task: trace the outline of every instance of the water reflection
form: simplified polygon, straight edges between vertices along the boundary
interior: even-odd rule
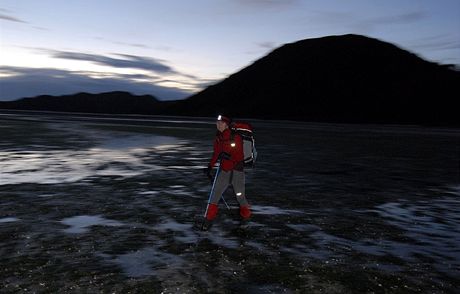
[[[20,219],[13,217],[8,217],[4,218],[0,218],[0,223],[5,223],[16,222],[20,220]]]
[[[283,209],[279,207],[272,206],[252,205],[251,207],[255,214],[268,215],[285,215],[298,214],[302,214],[305,212],[299,211],[301,210],[287,209]]]
[[[136,278],[156,274],[154,275],[166,278],[175,271],[173,269],[179,267],[183,264],[183,260],[178,256],[164,252],[155,247],[148,247],[132,252],[113,256],[106,254],[98,254],[109,262],[113,263],[121,267],[125,275]]]
[[[392,225],[404,230],[405,234],[412,242],[408,243],[390,244],[389,251],[401,258],[405,260],[419,260],[423,258],[443,261],[437,265],[437,270],[448,271],[450,267],[460,269],[460,216],[457,211],[460,206],[460,199],[456,198],[442,198],[429,201],[419,201],[414,203],[404,202],[400,203],[396,202],[387,203],[376,207],[375,212]]]
[[[68,218],[62,220],[61,223],[65,225],[70,226],[70,228],[64,229],[64,232],[69,233],[75,234],[84,233],[88,232],[91,226],[110,226],[114,227],[123,226],[123,223],[113,220],[106,219],[101,216],[97,215],[93,216],[87,215],[79,215],[81,216],[76,216]]]
[[[168,233],[172,234],[173,238],[179,242],[184,243],[194,243],[198,240],[199,236],[197,232],[193,230],[193,224],[188,223],[186,224],[179,223],[171,218],[165,218],[158,224],[154,225],[154,230],[161,233]]]
[[[89,177],[102,176],[109,176],[132,177],[145,173],[166,168],[162,166],[162,162],[145,164],[144,158],[149,157],[154,153],[162,154],[166,152],[177,152],[173,149],[180,149],[181,145],[176,143],[180,140],[174,137],[152,135],[148,136],[138,136],[109,137],[97,146],[79,150],[70,150],[0,151],[0,161],[2,165],[0,172],[0,185],[28,183],[53,184],[76,182]]]

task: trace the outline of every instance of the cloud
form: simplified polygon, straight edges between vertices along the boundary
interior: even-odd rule
[[[395,15],[384,16],[367,19],[361,21],[360,24],[366,26],[384,25],[393,24],[407,24],[415,22],[421,20],[427,16],[426,14],[420,11],[412,11],[414,12],[409,12],[401,14]]]
[[[87,73],[77,72],[48,68],[31,68],[4,66],[0,66],[0,101],[13,100],[25,97],[32,97],[40,95],[57,95],[72,94],[80,92],[97,93],[113,91],[126,91],[137,95],[150,94],[161,100],[173,100],[186,98],[193,93],[178,88],[161,86],[151,82],[138,82],[132,79],[150,78],[145,75],[122,75],[109,77],[95,78],[90,77]]]
[[[366,34],[377,31],[377,30],[391,26],[399,25],[406,25],[418,22],[427,16],[425,13],[418,11],[413,11],[400,14],[372,17],[365,18],[361,18],[354,16],[349,26],[353,29],[351,30],[361,33]]]
[[[165,60],[157,59],[149,57],[114,53],[113,55],[121,58],[115,58],[102,55],[91,54],[67,51],[60,51],[48,49],[41,49],[37,49],[48,54],[52,57],[61,59],[85,61],[101,65],[117,68],[127,68],[144,70],[163,75],[165,74],[181,76],[193,80],[200,80],[198,77],[193,75],[179,72],[169,66]]]
[[[129,68],[146,70],[159,73],[165,74],[177,74],[177,72],[169,66],[167,65],[165,61],[152,58],[148,57],[129,55],[123,54],[115,54],[115,55],[124,58],[114,58],[102,55],[90,54],[76,52],[64,51],[49,50],[45,49],[45,51],[55,58],[63,59],[74,60],[86,61],[101,65],[114,67],[119,68]]]
[[[115,42],[116,44],[128,46],[138,48],[146,49],[150,49],[151,47],[147,45],[138,43],[129,43],[119,42]]]
[[[460,40],[457,39],[447,35],[437,35],[439,36],[434,36],[420,39],[416,40],[412,46],[414,48],[420,49],[437,50],[443,50],[460,49]]]
[[[445,34],[441,34],[425,37],[421,37],[413,36],[416,38],[408,43],[404,46],[419,52],[426,52],[424,53],[418,53],[423,56],[428,53],[432,54],[429,59],[442,64],[455,64],[459,69],[460,65],[460,55],[458,54],[460,49],[460,40],[456,37],[451,35]],[[445,56],[447,52],[450,52],[451,57],[447,57]]]
[[[151,49],[151,46],[145,44],[137,43],[130,43],[118,41],[112,41],[102,37],[97,36],[93,38],[96,40],[110,42],[110,43],[125,46],[138,48],[147,49]]]
[[[257,43],[257,46],[264,49],[268,49],[271,50],[277,47],[278,46],[277,43],[268,41],[264,42]]]
[[[299,3],[299,0],[234,0],[238,3],[242,5],[255,7],[262,8],[271,8],[273,7],[278,8],[284,6],[291,6],[296,4]]]
[[[368,17],[364,17],[352,11],[313,11],[313,14],[308,19],[308,23],[311,27],[313,24],[323,29],[326,28],[332,28],[337,27],[342,28],[343,31],[348,32],[352,31],[356,33],[368,33],[377,30],[378,28],[393,25],[404,25],[418,22],[428,16],[425,12],[419,11],[412,11],[398,14]]]
[[[29,23],[16,17],[1,13],[0,14],[0,20],[4,20],[9,21],[21,23]],[[2,11],[4,11],[3,9]]]

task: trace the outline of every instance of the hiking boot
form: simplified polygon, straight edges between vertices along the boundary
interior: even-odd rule
[[[243,219],[249,219],[251,215],[251,211],[249,207],[249,205],[244,205],[240,206],[240,215],[242,218]]]
[[[218,210],[218,205],[213,203],[209,203],[207,209],[205,217],[208,220],[212,220],[217,216]]]

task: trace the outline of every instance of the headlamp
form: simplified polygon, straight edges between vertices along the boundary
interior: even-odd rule
[[[231,119],[223,115],[218,115],[217,120],[218,121],[222,121],[228,124],[230,124],[231,120]]]

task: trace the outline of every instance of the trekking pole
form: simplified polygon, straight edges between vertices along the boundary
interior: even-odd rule
[[[205,212],[204,217],[206,217],[209,206],[210,202],[211,204],[211,199],[215,186],[217,179],[221,169],[222,158],[221,158],[219,163],[219,167],[214,178],[211,190],[209,196],[206,209]],[[221,197],[228,210],[230,210],[230,208],[226,201],[225,200],[222,194]]]
[[[221,197],[228,210],[230,210],[230,208],[223,196],[222,194]]]
[[[221,167],[223,158],[225,156],[224,153],[221,153],[220,157],[219,166],[218,172],[220,172]],[[230,208],[225,199],[222,193],[221,197],[228,210],[230,210]],[[217,178],[217,172],[216,174],[215,181]],[[214,182],[213,184],[213,189],[214,187]]]
[[[215,187],[216,181],[220,171],[220,165],[214,177],[214,178],[211,190],[209,196],[206,208],[204,215],[204,218],[206,218],[206,217],[210,203],[211,203],[211,198]]]

